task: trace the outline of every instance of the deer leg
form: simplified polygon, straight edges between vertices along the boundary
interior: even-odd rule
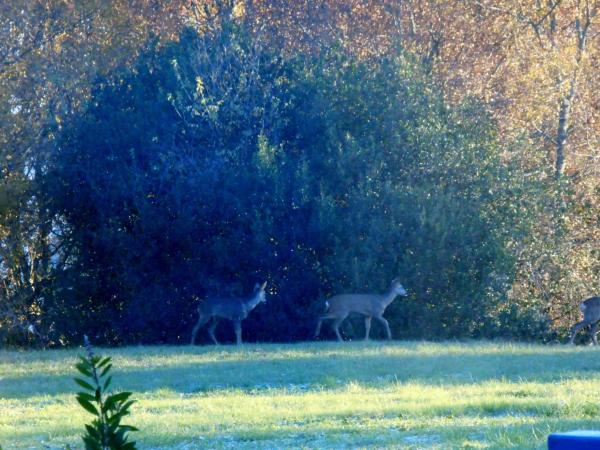
[[[203,316],[200,312],[199,315],[199,319],[193,329],[192,334],[191,341],[190,345],[194,345],[196,338],[198,332],[201,327],[206,324],[206,322],[211,318]]]
[[[337,337],[338,341],[343,341],[343,340],[339,332],[339,327],[342,322],[346,317],[347,316],[342,316],[344,317],[339,317],[335,318],[333,325],[333,328]]]
[[[235,320],[234,323],[234,329],[236,336],[236,341],[237,345],[243,344],[242,343],[242,337],[241,320]]]
[[[209,334],[215,345],[218,345],[219,343],[216,338],[214,332],[216,327],[218,323],[218,320],[215,316],[212,321],[208,328],[208,330]]]
[[[590,323],[584,320],[574,325],[571,330],[571,335],[569,343],[572,345],[574,342],[577,332],[586,326],[590,324]]]
[[[314,338],[317,338],[320,334],[322,324],[323,320],[335,318],[334,317],[326,314],[327,315],[320,316],[318,320],[317,326],[314,334]]]
[[[368,341],[369,339],[371,324],[371,316],[366,316],[365,319],[365,328],[366,332],[365,337],[365,341]]]
[[[597,337],[596,336],[598,329],[599,324],[600,323],[596,322],[591,326],[590,333],[592,340],[593,345],[598,345]]]
[[[382,316],[377,316],[376,319],[381,322],[384,326],[386,331],[387,339],[390,340],[392,339],[391,332],[390,330],[388,321]]]
[[[345,324],[344,326],[346,330],[348,330],[350,336],[354,336],[357,334],[354,332],[354,328],[350,319],[349,321],[345,322]]]
[[[316,339],[320,334],[320,332],[322,324],[323,318],[319,318],[314,334],[314,338]]]

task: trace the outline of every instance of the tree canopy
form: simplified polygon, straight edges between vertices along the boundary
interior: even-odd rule
[[[587,92],[597,83],[591,71],[596,50],[598,5],[593,2],[549,2],[546,6],[495,2],[323,2],[201,1],[157,11],[151,3],[73,6],[67,1],[7,14],[5,33],[26,17],[31,32],[26,41],[13,34],[3,43],[1,72],[3,167],[0,195],[0,265],[3,282],[0,339],[5,344],[38,343],[58,345],[79,341],[84,332],[105,344],[187,342],[197,303],[210,294],[244,294],[258,281],[268,280],[270,302],[249,316],[245,330],[250,340],[306,340],[327,295],[347,291],[383,291],[394,277],[400,277],[411,295],[389,308],[390,323],[396,336],[425,338],[474,337],[550,338],[572,320],[575,302],[598,286],[598,183],[594,156],[580,157],[580,144],[594,151],[596,102]]]

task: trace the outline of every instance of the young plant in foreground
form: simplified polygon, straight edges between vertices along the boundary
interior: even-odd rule
[[[131,392],[122,392],[115,394],[107,395],[107,390],[111,384],[112,378],[110,372],[112,365],[110,357],[102,358],[94,353],[88,338],[84,335],[84,341],[86,349],[86,356],[79,356],[80,360],[76,365],[77,370],[89,380],[74,378],[75,382],[89,392],[78,392],[76,397],[79,404],[87,411],[96,416],[92,423],[85,425],[86,433],[82,438],[85,444],[86,450],[131,450],[136,449],[135,442],[129,442],[127,433],[131,431],[137,431],[136,427],[121,424],[121,419],[129,413],[129,408],[135,402],[129,399]]]

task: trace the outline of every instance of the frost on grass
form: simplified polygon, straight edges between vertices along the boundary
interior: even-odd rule
[[[401,448],[420,449],[505,448],[542,449],[548,433],[557,429],[596,428],[600,414],[599,372],[590,370],[591,360],[600,362],[600,349],[590,349],[571,351],[558,346],[536,346],[496,343],[377,343],[261,345],[258,352],[206,348],[140,347],[112,350],[123,370],[119,380],[141,400],[131,417],[142,431],[139,437],[141,448],[154,450],[216,448]],[[66,443],[78,442],[82,421],[73,415],[71,374],[57,369],[65,361],[71,361],[74,350],[5,354],[0,357],[1,390],[0,401],[0,440],[5,450],[40,448],[63,449]]]
[[[409,436],[405,436],[401,438],[404,443],[414,445],[432,445],[437,444],[440,440],[440,435],[411,435]]]

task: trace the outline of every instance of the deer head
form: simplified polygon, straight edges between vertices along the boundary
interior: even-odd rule
[[[258,283],[255,284],[254,291],[254,295],[259,297],[259,303],[266,303],[266,299],[265,290],[267,282],[266,281],[261,285]]]
[[[396,278],[392,281],[391,286],[391,290],[397,295],[404,296],[405,298],[408,294],[404,287],[403,286],[400,282],[398,278]]]

